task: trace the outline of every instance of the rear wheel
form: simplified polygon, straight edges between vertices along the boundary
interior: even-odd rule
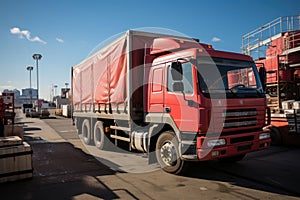
[[[90,123],[88,119],[85,119],[82,124],[82,130],[81,128],[82,138],[85,144],[90,144],[91,142],[91,132]]]
[[[95,124],[94,129],[94,140],[95,146],[99,149],[104,150],[102,149],[106,149],[107,146],[109,141],[108,140],[106,136],[105,135],[103,127],[103,122],[99,121],[98,120]]]
[[[78,135],[81,135],[82,133],[82,129],[81,131],[82,128],[80,124],[79,123],[79,119],[77,118],[74,119],[74,124],[76,128]]]
[[[174,133],[169,131],[166,131],[161,134],[158,139],[156,145],[156,157],[159,164],[163,170],[169,173],[179,174],[179,173],[183,172],[184,167],[185,165],[184,161],[180,158],[179,154],[179,150],[178,148],[179,144],[177,139]]]

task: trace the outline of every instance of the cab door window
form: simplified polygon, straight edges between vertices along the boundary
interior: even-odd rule
[[[192,68],[192,64],[189,62],[187,62],[182,64],[183,72],[183,80],[182,80],[184,87],[184,93],[187,94],[193,94],[194,89],[193,84]],[[171,72],[171,68],[169,65],[168,70],[168,92],[174,92],[173,89],[173,84],[174,80],[172,78]]]

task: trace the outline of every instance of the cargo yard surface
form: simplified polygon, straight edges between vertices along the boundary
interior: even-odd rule
[[[9,182],[0,184],[1,199],[300,199],[299,185],[300,175],[300,162],[299,157],[300,149],[295,147],[272,147],[268,150],[250,154],[242,161],[235,164],[212,162],[193,163],[185,174],[180,176],[166,173],[161,170],[145,173],[125,173],[120,170],[116,170],[103,164],[93,157],[81,142],[72,123],[71,119],[59,117],[52,117],[48,119],[26,118],[21,112],[17,112],[16,122],[23,125],[25,131],[24,140],[30,144],[33,150],[33,178],[14,182]],[[111,156],[110,162],[117,163],[125,157],[121,153]],[[107,156],[110,152],[104,152],[103,157]],[[131,162],[131,167],[139,164]],[[140,157],[136,162],[146,158]]]

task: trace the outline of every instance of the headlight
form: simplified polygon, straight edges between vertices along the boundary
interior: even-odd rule
[[[226,144],[226,140],[224,139],[213,139],[215,140],[210,140],[207,142],[207,146],[210,147],[221,146]]]
[[[259,135],[259,140],[267,139],[270,138],[270,133],[263,133]]]

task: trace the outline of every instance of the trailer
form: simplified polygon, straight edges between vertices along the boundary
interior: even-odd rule
[[[269,130],[265,128],[266,100],[261,82],[264,78],[263,73],[259,74],[251,57],[240,54],[214,50],[211,45],[203,44],[192,38],[129,30],[114,41],[72,68],[72,117],[79,134],[86,144],[93,144],[100,149],[106,149],[110,144],[126,146],[129,151],[145,152],[148,156],[150,161],[156,160],[164,171],[177,174],[181,172],[188,161],[221,160],[239,161],[248,153],[269,148],[270,143]]]
[[[71,112],[70,105],[61,105],[62,109],[61,108],[62,112],[62,116],[68,118],[72,117],[71,116]]]
[[[33,104],[29,103],[31,104],[23,104],[23,112],[25,115],[27,110],[28,111],[32,109],[33,108]]]
[[[266,90],[268,106],[270,108],[271,116],[271,128],[272,143],[278,145],[282,144],[291,145],[300,145],[300,114],[299,110],[300,92],[300,15],[296,15],[294,16],[290,16],[280,17],[244,35],[242,41],[243,46],[242,47],[243,53],[254,57],[258,69],[261,67],[265,67],[266,71]]]

